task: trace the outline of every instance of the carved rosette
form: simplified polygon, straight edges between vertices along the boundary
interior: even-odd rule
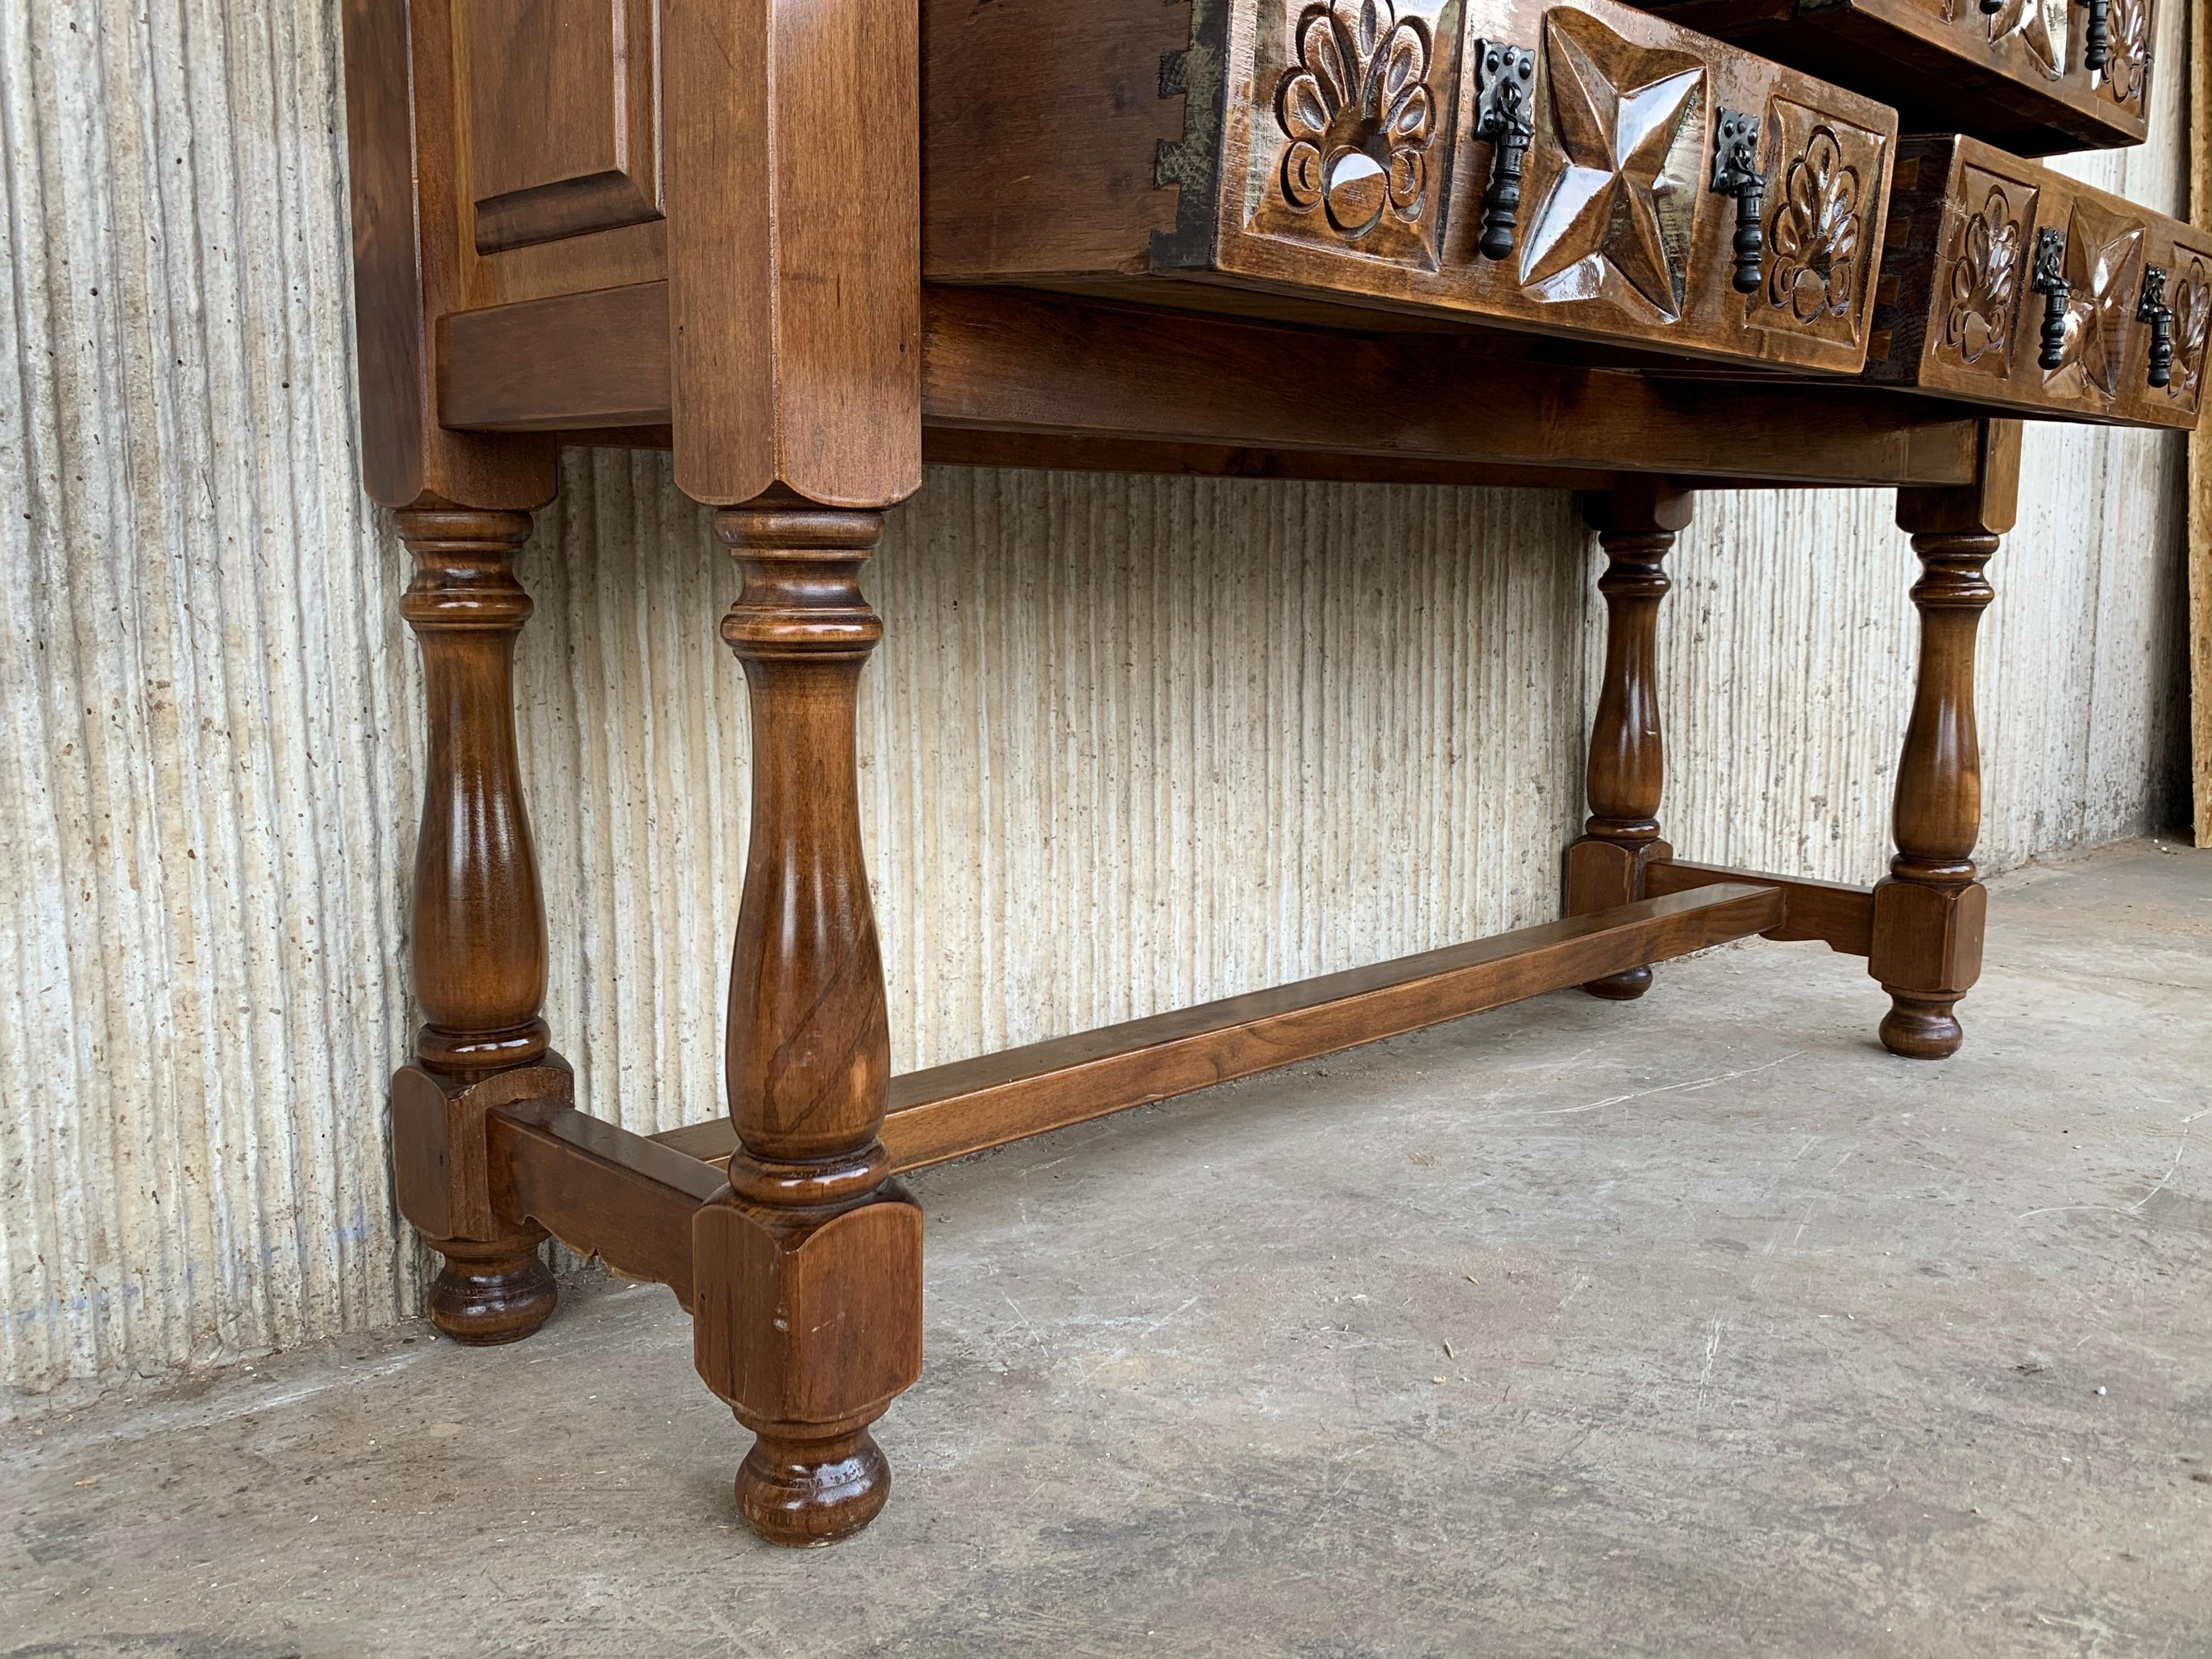
[[[2107,60],[2100,86],[2104,94],[2119,106],[2141,105],[2151,59],[2149,0],[2110,0],[2108,16],[2109,40]]]
[[[1771,306],[1787,308],[1801,323],[1848,312],[1853,303],[1861,237],[1863,185],[1858,171],[1844,161],[1841,143],[1833,129],[1824,125],[1814,129],[1803,153],[1789,163],[1771,240],[1773,253],[1767,293]]]
[[[1990,185],[1981,210],[1966,217],[1961,225],[1948,282],[1948,303],[1942,334],[1943,343],[1964,365],[1977,366],[2002,379],[2008,370],[2018,292],[2018,278],[2024,242],[2021,222],[2002,186]]]
[[[1776,155],[1790,158],[1782,167],[1767,229],[1766,283],[1747,301],[1747,321],[1766,328],[1800,331],[1838,341],[1856,343],[1864,325],[1869,264],[1873,255],[1870,215],[1878,209],[1886,142],[1883,136],[1789,99],[1777,97],[1770,104],[1768,121],[1777,136]]]
[[[1275,100],[1276,119],[1287,143],[1279,167],[1279,185],[1284,203],[1298,213],[1318,212],[1335,235],[1354,244],[1371,235],[1389,215],[1411,226],[1421,220],[1432,191],[1429,151],[1437,125],[1435,98],[1429,86],[1433,44],[1427,27],[1418,16],[1398,17],[1389,0],[1336,0],[1308,7],[1297,21],[1296,60],[1280,80]]]

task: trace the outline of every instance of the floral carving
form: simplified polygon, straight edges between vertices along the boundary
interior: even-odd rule
[[[1857,169],[1845,163],[1838,135],[1823,124],[1812,129],[1804,152],[1790,164],[1770,238],[1772,252],[1767,295],[1773,307],[1787,308],[1800,323],[1850,312],[1856,292],[1856,271],[1861,231],[1862,184]]]
[[[1982,211],[1966,221],[1948,282],[1950,301],[1944,328],[1944,340],[1969,364],[1993,353],[1997,365],[2007,362],[2021,243],[2021,228],[2003,191],[1992,187]]]
[[[2212,334],[2212,279],[2203,259],[2192,258],[2186,276],[2172,297],[2175,356],[2167,395],[2194,406],[2198,398],[2207,356],[2208,336]]]
[[[1285,74],[1276,98],[1277,119],[1289,143],[1279,173],[1283,198],[1301,213],[1318,207],[1335,232],[1352,241],[1369,234],[1389,212],[1410,223],[1421,218],[1429,190],[1429,147],[1436,125],[1433,98],[1426,83],[1432,49],[1426,27],[1417,18],[1397,18],[1390,0],[1336,0],[1308,7],[1297,24],[1297,63]]]
[[[2151,57],[2148,0],[2110,0],[2108,14],[2109,40],[2106,64],[2104,70],[2103,90],[2117,104],[2124,106],[2142,99]]]

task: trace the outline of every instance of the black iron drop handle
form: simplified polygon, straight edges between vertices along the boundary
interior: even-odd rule
[[[1752,294],[1759,289],[1764,247],[1762,228],[1764,181],[1758,168],[1759,118],[1723,107],[1719,110],[1711,189],[1716,193],[1734,198],[1736,204],[1736,222],[1732,244],[1734,267],[1731,285],[1737,293]]]
[[[2070,289],[2064,274],[2066,233],[2054,228],[2043,228],[2037,233],[2031,289],[2045,296],[2045,310],[2041,327],[2039,366],[2046,372],[2058,369],[2064,364],[2064,331]]]
[[[1483,230],[1477,246],[1485,258],[1500,261],[1510,256],[1516,230],[1523,155],[1534,133],[1529,113],[1534,69],[1534,51],[1504,42],[1478,40],[1478,97],[1476,137],[1492,145],[1492,174],[1483,201]]]
[[[2087,6],[2089,14],[2084,38],[2083,64],[2090,71],[2104,70],[2109,60],[2109,0],[2081,0]]]
[[[2173,349],[2172,336],[2172,313],[2164,297],[2168,272],[2160,266],[2146,264],[2136,319],[2150,325],[2151,334],[2148,349],[2148,385],[2155,390],[2170,386]]]

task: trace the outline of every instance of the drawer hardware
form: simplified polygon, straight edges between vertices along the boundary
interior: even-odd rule
[[[1979,9],[1985,15],[1994,15],[2002,10],[2006,3],[2006,0],[1979,0]]]
[[[2109,0],[2081,0],[2087,7],[2089,14],[2084,38],[2083,66],[2093,71],[2102,71],[2106,66],[2109,57]]]
[[[1476,137],[1492,144],[1492,176],[1483,200],[1484,217],[1479,252],[1492,260],[1503,260],[1510,255],[1516,230],[1523,155],[1534,133],[1529,111],[1534,70],[1534,50],[1508,43],[1478,40],[1478,97]]]
[[[1764,240],[1761,230],[1764,183],[1758,168],[1759,118],[1722,107],[1718,112],[1711,191],[1735,199],[1736,223],[1733,241],[1734,270],[1731,285],[1737,293],[1755,293],[1761,286]]]
[[[2169,275],[2166,269],[2154,264],[2146,264],[2136,317],[2151,326],[2151,336],[2148,351],[2148,385],[2153,388],[2160,389],[2169,386],[2174,349],[2172,335],[2172,311],[2165,300],[2165,287]]]
[[[2062,230],[2046,228],[2038,232],[2032,281],[2032,290],[2045,295],[2045,311],[2041,327],[2039,366],[2045,371],[2056,371],[2064,363],[2064,326],[2070,292],[2064,271],[2067,234]]]

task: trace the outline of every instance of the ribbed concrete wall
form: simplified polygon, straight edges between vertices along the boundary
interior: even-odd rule
[[[0,245],[9,303],[0,309],[0,1380],[44,1398],[393,1319],[418,1305],[422,1264],[390,1208],[380,1092],[406,1036],[403,907],[420,747],[413,650],[392,617],[404,563],[356,485],[336,3],[21,0],[0,7]],[[1592,660],[1591,550],[1554,495],[939,471],[893,525],[870,585],[891,631],[866,685],[864,790],[902,1067],[1538,920],[1553,907],[1557,848],[1572,830]],[[556,940],[550,1017],[595,1109],[649,1129],[716,1110],[720,1006],[743,848],[746,763],[739,675],[714,634],[735,581],[658,457],[572,455],[563,497],[523,561],[541,606],[522,646],[526,744]],[[1666,816],[1686,854],[1861,880],[1876,875],[1911,664],[1910,553],[1877,495],[1759,495],[1710,498],[1680,549],[1665,641],[1674,777]],[[2027,508],[2000,559],[1984,684],[1990,864],[2154,825],[2173,793],[2179,755],[2179,447],[2171,441],[2051,427],[2031,432]],[[2177,206],[2177,105],[2165,99],[2157,143],[2078,169],[2159,206]],[[2166,6],[2162,62],[2179,63],[2181,6]]]

